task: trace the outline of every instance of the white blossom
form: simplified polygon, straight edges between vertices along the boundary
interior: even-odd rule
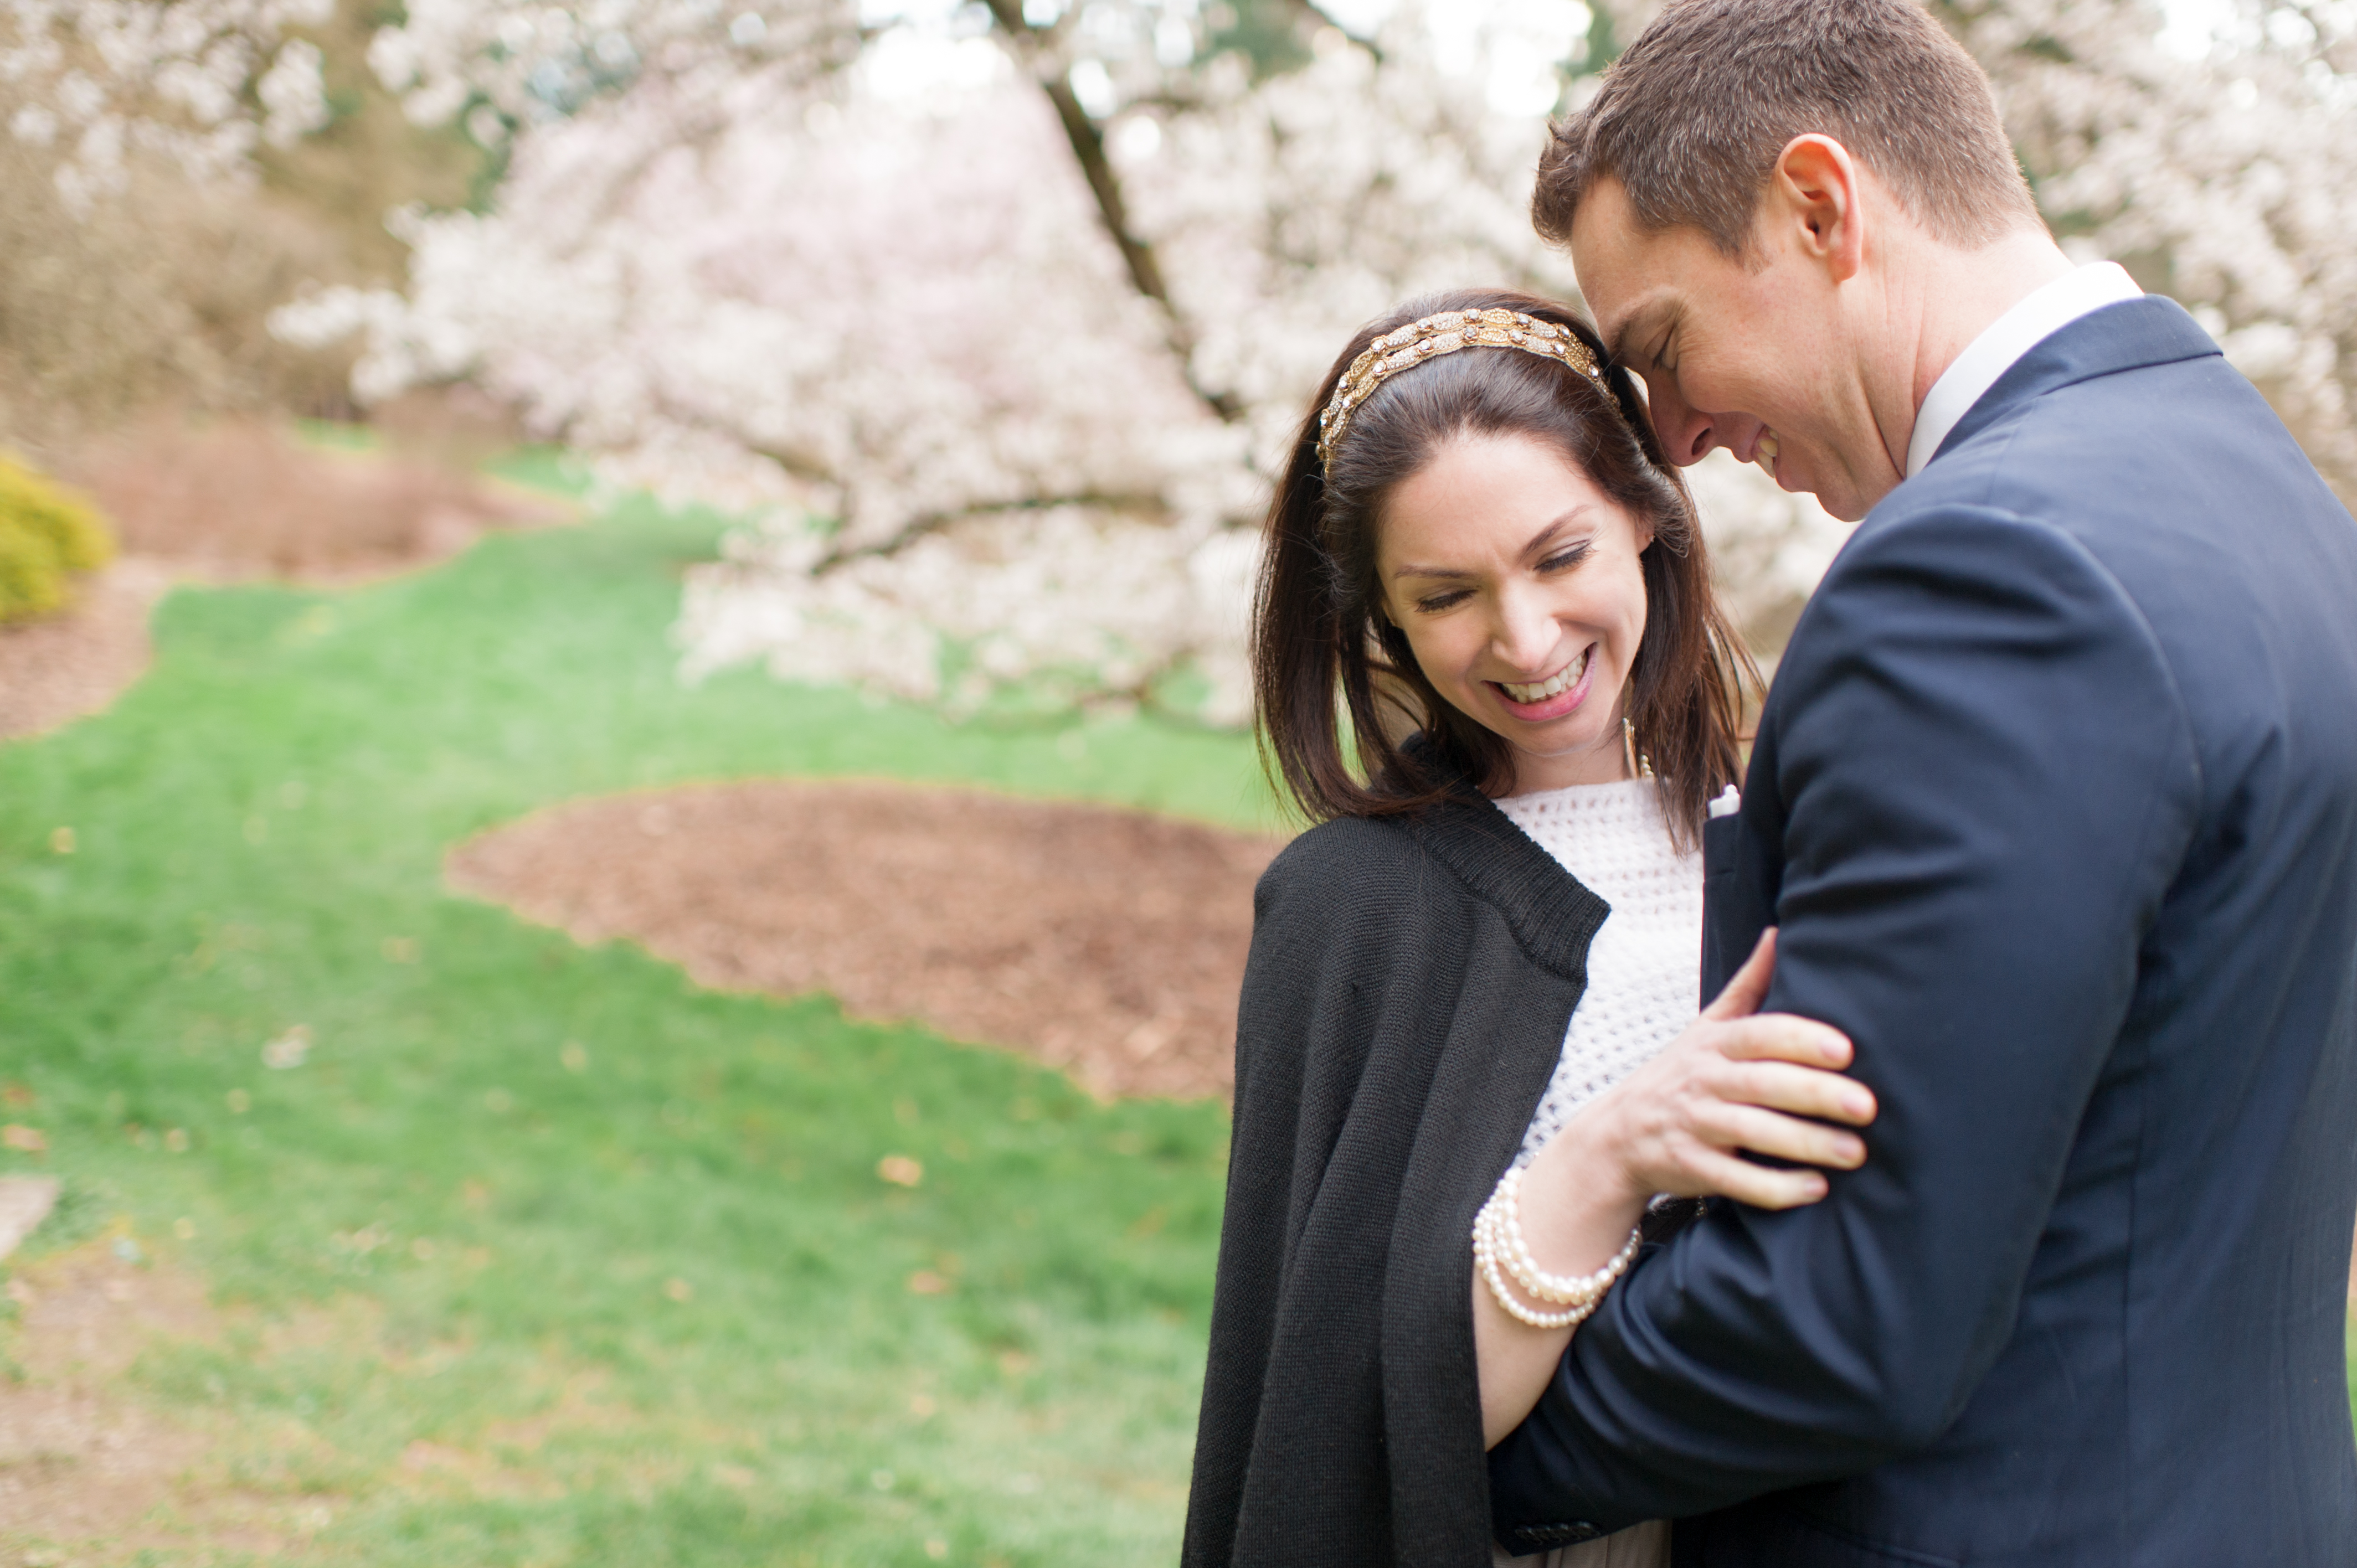
[[[864,40],[844,8],[816,1],[612,0],[567,5],[415,0],[373,46],[373,66],[421,119],[464,118],[479,141],[513,137],[507,177],[488,213],[404,216],[413,269],[404,293],[323,293],[281,313],[288,337],[366,336],[355,389],[372,399],[416,382],[469,377],[591,458],[603,478],[747,511],[719,562],[691,574],[678,628],[685,673],[758,660],[783,678],[838,682],[964,709],[1003,700],[1181,699],[1220,723],[1244,713],[1243,643],[1256,516],[1313,385],[1357,324],[1418,293],[1491,283],[1572,296],[1569,268],[1531,234],[1525,209],[1554,60],[1577,58],[1589,13],[1572,0],[1329,4],[1307,60],[1256,79],[1238,57],[1203,59],[1206,11],[1180,0],[864,5]],[[2075,252],[2115,256],[2192,306],[2330,471],[2357,482],[2351,393],[2357,357],[2357,141],[2351,134],[2351,4],[2177,0],[1944,0],[1934,8],[1989,70],[2047,211]],[[1846,533],[1813,504],[1721,457],[1689,472],[1723,580],[1739,615],[1771,646]],[[1647,0],[1603,0],[1619,38],[1633,38]]]
[[[326,123],[317,48],[302,39],[281,41],[287,28],[323,23],[333,15],[335,0],[6,0],[0,4],[0,89],[21,105],[10,114],[10,132],[26,143],[64,148],[56,177],[62,194],[78,209],[124,187],[129,156],[142,151],[161,156],[198,180],[244,177],[257,139],[265,133],[283,145]],[[265,118],[258,124],[246,103],[252,89]]]

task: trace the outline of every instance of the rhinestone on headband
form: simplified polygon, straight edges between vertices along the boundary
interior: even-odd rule
[[[1351,363],[1320,417],[1318,450],[1321,462],[1329,462],[1357,408],[1389,377],[1430,360],[1469,348],[1515,349],[1564,364],[1598,385],[1617,414],[1621,413],[1589,347],[1567,328],[1515,310],[1491,308],[1479,311],[1448,311],[1428,316],[1374,339]]]

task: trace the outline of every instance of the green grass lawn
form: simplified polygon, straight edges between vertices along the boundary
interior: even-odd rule
[[[442,889],[440,856],[464,836],[562,799],[704,779],[884,774],[1118,801],[1240,824],[1265,820],[1248,742],[1144,720],[1026,728],[948,725],[922,713],[736,674],[683,691],[666,639],[682,564],[710,555],[717,522],[632,505],[585,527],[491,539],[444,568],[346,593],[253,587],[175,593],[158,611],[156,668],[108,714],[38,742],[0,746],[0,1074],[37,1097],[6,1116],[46,1132],[48,1155],[0,1154],[0,1168],[62,1175],[67,1200],[27,1257],[116,1236],[209,1283],[229,1326],[217,1342],[151,1351],[132,1373],[136,1395],[209,1434],[198,1485],[153,1527],[201,1527],[208,1497],[311,1532],[306,1561],[378,1564],[1068,1564],[1171,1561],[1181,1518],[1223,1173],[1225,1115],[1216,1104],[1094,1104],[1054,1073],[918,1030],[847,1023],[831,1002],[715,995],[625,944],[590,949]],[[263,1046],[299,1025],[314,1042],[302,1067],[265,1069]],[[237,1562],[191,1541],[119,1561]],[[924,1163],[913,1192],[877,1180],[886,1154]],[[952,1288],[911,1294],[920,1269]]]
[[[113,1240],[206,1282],[227,1311],[219,1339],[150,1352],[132,1373],[135,1394],[208,1435],[191,1488],[150,1525],[189,1543],[70,1562],[237,1563],[202,1541],[215,1514],[304,1532],[307,1561],[373,1564],[1104,1564],[1174,1560],[1216,1238],[1226,1122],[1216,1105],[1093,1104],[1055,1074],[915,1030],[848,1024],[830,1003],[714,995],[627,945],[590,950],[441,889],[438,861],[449,843],[555,800],[694,779],[782,775],[890,775],[1120,801],[1243,825],[1266,820],[1248,744],[1146,721],[993,729],[739,675],[682,691],[665,641],[681,564],[708,555],[717,523],[634,506],[584,528],[494,539],[440,570],[344,594],[253,588],[177,593],[159,611],[157,668],[109,714],[37,743],[0,746],[0,1078],[28,1087],[47,1155],[0,1152],[0,1167],[61,1174],[67,1202],[27,1256]],[[303,1067],[265,1069],[263,1046],[301,1025],[314,1042]],[[877,1179],[887,1154],[924,1163],[916,1191]],[[943,1294],[910,1294],[918,1270],[950,1282]],[[20,1557],[57,1544],[0,1532]]]

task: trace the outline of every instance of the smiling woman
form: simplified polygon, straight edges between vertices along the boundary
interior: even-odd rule
[[[1615,781],[1626,767],[1620,716],[1626,686],[1648,622],[1641,554],[1653,542],[1650,525],[1613,500],[1571,459],[1535,437],[1509,434],[1455,438],[1394,494],[1377,549],[1383,615],[1407,640],[1418,669],[1449,703],[1508,742],[1515,791]]]
[[[1737,777],[1740,682],[1757,678],[1714,598],[1695,510],[1623,372],[1609,370],[1587,327],[1555,303],[1501,291],[1465,291],[1411,305],[1362,330],[1329,376],[1302,433],[1273,510],[1255,645],[1264,746],[1296,802],[1314,819],[1417,811],[1465,780],[1495,796],[1620,777],[1625,721],[1664,782],[1663,804],[1674,839],[1691,846],[1710,792]]]
[[[1815,1165],[1855,1166],[1865,1149],[1844,1127],[1871,1120],[1872,1098],[1840,1076],[1848,1043],[1819,1024],[1749,1014],[1767,980],[1764,953],[1698,1022],[1702,829],[1709,796],[1737,780],[1739,681],[1751,671],[1714,601],[1689,495],[1659,450],[1626,376],[1606,369],[1592,332],[1562,307],[1527,295],[1469,291],[1411,306],[1361,331],[1326,379],[1274,504],[1254,636],[1263,746],[1297,807],[1322,823],[1292,843],[1262,876],[1238,1019],[1231,1176],[1187,1537],[1187,1567],[1477,1563],[1490,1554],[1483,1454],[1528,1412],[1574,1330],[1636,1256],[1639,1227],[1679,1222],[1653,1196],[1729,1195],[1767,1208],[1814,1202],[1827,1188]],[[1545,1568],[1660,1568],[1667,1537],[1657,1520],[1591,1544],[1564,1534]],[[1738,1147],[1790,1163],[1772,1170],[1739,1157]]]

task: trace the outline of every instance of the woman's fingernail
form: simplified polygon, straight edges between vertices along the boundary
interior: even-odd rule
[[[1870,1115],[1874,1109],[1874,1102],[1870,1095],[1861,1092],[1857,1092],[1844,1096],[1844,1105],[1853,1115],[1863,1116]]]

